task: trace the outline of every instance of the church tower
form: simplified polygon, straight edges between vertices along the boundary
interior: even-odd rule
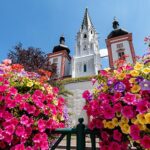
[[[94,75],[98,74],[98,72],[100,69],[100,56],[99,51],[98,36],[89,16],[88,9],[86,8],[82,24],[78,33],[77,34],[75,50],[75,55],[73,56],[72,63],[72,76],[73,78],[78,77]]]
[[[65,37],[63,36],[61,36],[59,40],[59,45],[55,46],[54,47],[52,53],[50,53],[47,55],[49,59],[49,61],[50,63],[55,65],[57,69],[57,77],[55,78],[61,78],[65,77],[70,76],[71,72],[70,71],[71,64],[70,66],[71,62],[71,56],[69,55],[70,51],[70,48],[69,50],[68,46],[65,45]]]
[[[126,30],[122,29],[119,27],[119,23],[116,18],[114,18],[113,25],[113,29],[114,29],[108,36],[106,40],[107,47],[108,51],[109,62],[110,68],[114,68],[114,62],[119,59],[125,59],[127,63],[131,63],[131,64],[135,63],[135,53],[132,40],[132,33],[127,32]],[[128,57],[123,57],[126,56]]]

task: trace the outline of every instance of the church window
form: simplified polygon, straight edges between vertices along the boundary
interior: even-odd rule
[[[84,34],[84,38],[87,38],[87,36],[88,35]]]
[[[83,50],[87,50],[87,46],[85,45],[83,49]]]
[[[53,63],[58,63],[58,58],[54,58],[53,61]]]
[[[91,29],[91,35],[93,33]]]
[[[120,50],[119,52],[118,50],[118,57],[122,59],[125,59],[124,55],[125,56],[124,50]]]
[[[85,63],[83,68],[84,70],[84,72],[87,72],[87,65]]]
[[[123,48],[123,43],[119,43],[118,45],[117,43],[117,49],[119,49]]]

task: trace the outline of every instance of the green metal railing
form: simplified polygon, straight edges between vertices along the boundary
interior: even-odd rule
[[[83,124],[84,120],[83,118],[79,118],[79,123],[76,128],[63,128],[57,129],[51,133],[54,134],[60,134],[60,136],[53,146],[52,145],[51,150],[55,150],[58,146],[61,141],[62,141],[65,136],[67,137],[66,140],[66,150],[71,150],[71,135],[74,134],[76,135],[76,149],[79,150],[85,150],[85,137],[88,133],[90,135],[91,141],[91,146],[92,146],[91,150],[96,150],[96,136],[99,132],[96,129],[91,131],[92,130],[90,130]]]

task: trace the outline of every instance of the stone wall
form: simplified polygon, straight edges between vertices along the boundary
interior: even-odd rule
[[[78,122],[78,118],[83,117],[84,119],[84,123],[87,124],[88,120],[86,113],[83,109],[84,104],[85,106],[85,101],[82,97],[82,93],[86,90],[87,90],[91,91],[93,88],[91,81],[86,81],[82,82],[79,82],[66,84],[65,87],[65,88],[73,93],[73,96],[69,96],[65,99],[67,99],[68,109],[69,107],[69,113],[71,113],[70,118],[73,126],[77,124]]]

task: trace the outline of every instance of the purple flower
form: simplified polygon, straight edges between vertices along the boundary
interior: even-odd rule
[[[113,84],[113,81],[112,80],[108,80],[107,83],[108,87],[109,86]]]
[[[0,69],[0,74],[4,74],[4,71]]]
[[[124,84],[121,82],[116,82],[114,86],[114,90],[117,92],[123,92],[124,91],[126,87],[125,84]]]
[[[144,78],[140,76],[136,78],[136,82],[140,83],[141,82],[145,79]]]
[[[144,91],[145,90],[149,91],[150,89],[150,81],[147,80],[143,80],[139,85],[141,86],[141,90]]]

